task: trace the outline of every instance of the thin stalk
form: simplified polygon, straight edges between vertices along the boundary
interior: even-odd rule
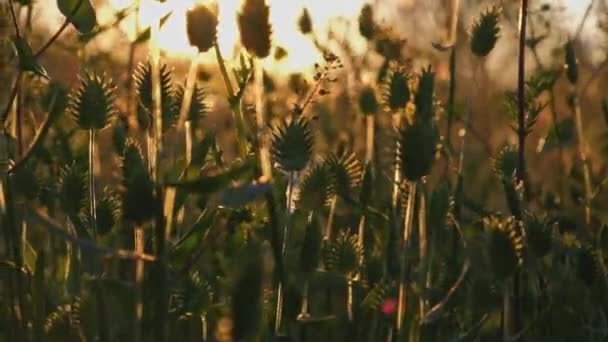
[[[257,139],[259,143],[259,149],[260,163],[264,179],[269,180],[272,178],[272,171],[270,159],[270,153],[266,134],[265,113],[264,90],[263,76],[264,72],[261,60],[255,59],[254,73],[255,72],[254,78],[255,82],[256,118],[257,132]]]
[[[326,224],[324,240],[329,241],[330,241],[333,235],[333,225],[335,216],[335,212],[338,198],[336,194],[331,198],[330,202],[330,206],[327,223]]]
[[[287,191],[287,198],[286,211],[285,215],[286,219],[283,231],[283,237],[281,249],[281,254],[284,258],[286,250],[289,236],[289,230],[291,222],[293,197],[293,189],[295,185],[295,172],[291,171],[289,175],[289,181]],[[282,321],[284,300],[284,296],[283,281],[280,281],[278,286],[277,297],[277,302],[275,316],[275,334],[278,335],[281,333],[282,325]]]
[[[591,225],[591,208],[590,204],[592,199],[593,193],[591,181],[591,173],[588,162],[587,155],[587,146],[583,128],[582,113],[580,102],[578,96],[575,95],[573,99],[574,105],[574,113],[576,129],[579,142],[578,147],[583,169],[583,173],[585,194],[585,222],[587,225]]]
[[[420,261],[422,268],[426,274],[426,278],[427,286],[430,281],[430,271],[429,267],[430,263],[427,259],[428,255],[428,242],[426,216],[426,200],[424,191],[420,191],[420,202],[418,215],[419,235],[419,255]],[[428,306],[428,301],[421,296],[419,304],[420,308],[420,317],[424,317]]]
[[[206,342],[208,339],[208,327],[207,316],[208,315],[204,314],[200,316],[201,320],[201,337],[203,342]]]
[[[303,289],[301,310],[300,313],[297,318],[299,320],[306,320],[310,318],[309,305],[309,280],[307,277],[304,282]]]
[[[144,269],[144,262],[141,258],[135,261],[135,317],[133,329],[134,337],[134,342],[142,342],[142,329],[143,307],[143,291]],[[134,252],[139,255],[144,254],[144,227],[139,224],[135,226],[134,233]]]
[[[410,236],[412,228],[413,219],[416,195],[416,182],[407,182],[407,186],[409,190],[404,221],[404,227],[401,252],[400,276],[399,281],[399,293],[398,297],[397,320],[396,324],[397,334],[398,337],[403,337],[403,326],[407,303],[407,297],[405,279],[406,268],[405,261],[405,257],[410,240]]]
[[[196,77],[198,72],[198,68],[201,60],[202,54],[197,52],[192,58],[187,76],[183,97],[180,109],[178,127],[181,131],[182,127],[187,130],[186,125],[189,121],[188,113],[191,107],[192,99],[194,91],[196,84]]]
[[[90,128],[89,133],[88,151],[89,181],[89,210],[91,228],[93,233],[94,240],[97,240],[97,227],[96,204],[95,177],[95,130]]]
[[[127,100],[127,109],[128,113],[136,113],[137,109],[136,94],[136,90],[135,83],[132,76],[135,64],[135,55],[137,46],[136,41],[139,35],[140,27],[140,14],[141,0],[135,0],[135,15],[133,29],[133,42],[131,42],[129,49],[129,55],[127,69],[127,89],[128,93]]]
[[[243,114],[241,101],[240,97],[235,94],[233,86],[228,74],[224,59],[218,44],[216,40],[214,44],[214,48],[219,69],[225,84],[228,99],[233,115],[237,132],[237,142],[239,151],[239,155],[244,159],[247,155],[247,145],[248,129]]]
[[[150,25],[151,33],[150,42],[152,66],[151,65],[152,81],[152,115],[154,123],[153,126],[153,151],[151,163],[152,165],[152,178],[155,182],[159,178],[160,174],[159,161],[163,149],[162,134],[162,128],[163,124],[162,119],[162,97],[161,88],[160,65],[160,48],[158,43],[158,39],[160,28],[160,20]]]
[[[526,171],[525,148],[525,141],[527,133],[525,119],[526,114],[525,93],[525,60],[526,38],[526,33],[528,14],[529,0],[521,0],[519,24],[519,45],[518,68],[518,87],[517,91],[518,103],[518,158],[517,177],[518,181],[523,183],[524,187],[524,201],[528,202],[529,196],[529,192]],[[519,331],[521,327],[520,298],[520,276],[518,270],[513,278],[513,317],[514,331]],[[515,341],[523,341],[523,338],[519,338]]]
[[[374,156],[374,144],[375,122],[375,115],[367,115],[365,119],[366,119],[366,153],[365,157],[366,161],[371,162]]]
[[[392,199],[392,205],[396,214],[398,211],[397,206],[399,197],[400,189],[399,189],[401,181],[401,167],[398,161],[399,156],[398,155],[398,145],[396,144],[395,149],[396,150],[395,155],[394,168],[395,166],[394,175]],[[402,117],[401,113],[398,113],[393,116],[393,126],[398,129],[401,125]]]
[[[525,183],[526,175],[525,146],[526,131],[525,122],[526,111],[525,98],[525,60],[526,38],[526,34],[528,11],[528,0],[521,0],[519,27],[519,44],[518,67],[518,85],[517,89],[518,109],[518,159],[517,176],[518,180]],[[528,199],[528,194],[526,189],[524,189],[524,198]]]
[[[347,298],[346,302],[347,316],[349,321],[353,321],[354,316],[353,315],[353,308],[354,304],[353,297],[353,278],[350,273],[347,276]]]

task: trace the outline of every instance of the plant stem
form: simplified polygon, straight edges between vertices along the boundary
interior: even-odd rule
[[[94,240],[97,240],[97,231],[96,202],[95,179],[95,129],[89,129],[88,155],[89,177],[89,210],[91,229],[93,233]]]
[[[284,258],[286,250],[289,236],[289,230],[291,222],[292,211],[293,195],[293,191],[295,180],[295,172],[289,172],[289,181],[287,191],[287,198],[286,211],[285,215],[286,219],[283,231],[283,237],[281,249],[281,254]],[[275,315],[275,334],[278,335],[280,334],[282,327],[282,318],[283,312],[284,296],[283,281],[280,281],[278,286],[277,297],[277,303]]]
[[[142,329],[143,307],[143,291],[144,269],[144,261],[141,259],[137,259],[135,263],[135,317],[133,331],[135,342],[142,342]],[[134,231],[134,252],[139,255],[144,254],[144,245],[145,241],[144,236],[144,227],[140,224],[136,224]]]
[[[403,333],[403,326],[407,303],[407,297],[405,280],[406,274],[406,265],[405,260],[408,247],[409,249],[410,236],[412,228],[416,195],[416,183],[407,181],[407,186],[409,190],[408,194],[406,210],[404,221],[404,227],[401,251],[400,276],[399,281],[399,291],[396,326],[398,338],[401,338]]]
[[[272,179],[272,171],[270,159],[270,154],[266,134],[265,114],[264,91],[263,77],[264,73],[262,64],[260,60],[256,58],[254,68],[255,73],[256,105],[257,140],[259,144],[260,163],[262,171],[262,175],[266,181]]]
[[[163,148],[162,135],[162,129],[163,125],[162,118],[162,104],[160,58],[160,49],[158,39],[160,28],[160,21],[153,23],[150,28],[151,35],[150,40],[151,56],[152,66],[151,64],[152,82],[152,115],[154,123],[153,124],[153,151],[151,164],[152,178],[155,182],[159,179],[160,173],[159,163]]]
[[[575,123],[577,132],[579,153],[582,163],[584,183],[585,195],[585,203],[584,207],[585,211],[585,223],[590,226],[591,222],[591,209],[590,205],[593,194],[591,179],[591,173],[589,167],[587,156],[587,149],[586,140],[584,134],[582,118],[582,112],[579,97],[574,94],[573,99]]]
[[[247,145],[248,129],[243,114],[240,96],[236,95],[226,68],[225,62],[218,44],[216,40],[214,44],[214,48],[219,68],[226,88],[228,101],[232,110],[237,132],[237,142],[241,158],[246,158],[247,154]]]
[[[427,283],[430,278],[430,274],[429,267],[430,263],[427,259],[428,253],[428,243],[426,217],[426,203],[425,192],[421,188],[420,195],[419,210],[418,214],[419,236],[419,254],[420,262],[422,270],[426,273],[426,279]],[[421,295],[419,304],[420,308],[420,317],[424,317],[428,306],[428,303]]]
[[[373,161],[374,153],[374,148],[375,119],[375,115],[368,115],[365,117],[366,121],[366,161],[371,162]]]
[[[517,91],[518,105],[518,158],[517,177],[519,182],[524,182],[524,197],[527,201],[529,195],[527,189],[525,180],[526,180],[525,142],[526,134],[525,120],[526,116],[525,80],[525,60],[526,38],[526,34],[528,11],[528,0],[521,0],[519,27],[519,44],[518,67],[518,87]]]
[[[141,0],[135,0],[135,14],[133,30],[133,42],[131,42],[129,49],[129,55],[127,69],[128,74],[127,79],[127,89],[128,93],[127,98],[127,112],[133,115],[137,112],[138,106],[136,99],[136,95],[137,91],[132,76],[135,64],[135,55],[137,46],[136,41],[139,34],[140,26],[140,22],[139,18],[140,16]]]

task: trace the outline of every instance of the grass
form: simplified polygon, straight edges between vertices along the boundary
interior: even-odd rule
[[[224,58],[217,44],[217,8],[203,3],[189,11],[186,34],[198,52],[192,56],[185,81],[178,78],[162,55],[156,41],[161,22],[132,43],[126,92],[82,54],[83,72],[76,87],[49,78],[40,57],[52,50],[68,27],[89,38],[99,26],[90,0],[57,1],[66,21],[36,53],[30,31],[22,29],[21,14],[37,4],[13,0],[0,9],[12,31],[17,70],[0,123],[0,296],[0,341],[357,341],[606,341],[607,335],[608,286],[605,190],[605,161],[589,153],[594,146],[585,136],[586,108],[580,103],[590,83],[581,82],[577,43],[581,29],[562,46],[558,69],[546,65],[528,72],[526,53],[538,60],[534,34],[525,28],[536,11],[524,0],[512,8],[487,7],[475,16],[465,37],[457,35],[459,3],[453,3],[448,42],[432,44],[449,65],[449,80],[443,84],[433,64],[417,70],[403,54],[403,40],[374,19],[374,5],[363,6],[357,28],[381,68],[348,54],[348,42],[324,46],[306,9],[297,23],[303,34],[309,35],[323,55],[312,74],[290,78],[290,90],[284,89],[262,68],[261,60],[272,57],[272,26],[265,0],[246,0],[235,18],[241,31],[240,60]],[[474,132],[485,62],[502,38],[506,12],[520,10],[517,85],[501,97],[507,125],[494,124],[495,134],[509,130],[515,144],[504,143],[495,151]],[[528,147],[538,135],[544,136],[544,149],[556,148],[576,161],[570,173],[559,171],[556,187],[551,185],[542,164],[566,170],[563,160],[540,160]],[[231,114],[228,132],[215,129],[209,117],[217,116],[209,98],[216,93]],[[201,80],[203,54],[215,54],[219,87]],[[378,75],[375,81],[341,85],[346,72],[359,81],[364,70]],[[470,87],[456,81],[465,60],[472,60]],[[136,63],[135,50],[143,43],[150,45],[150,59]],[[569,117],[558,120],[554,99],[568,102]],[[480,146],[492,154],[489,162],[470,153]],[[483,184],[478,174],[490,174],[491,184]],[[538,122],[550,117],[548,133]],[[331,105],[350,95],[347,106]],[[287,98],[298,98],[294,104],[276,104]]]

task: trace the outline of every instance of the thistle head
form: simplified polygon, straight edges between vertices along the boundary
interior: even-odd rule
[[[241,40],[242,45],[247,49],[250,54],[258,58],[265,58],[270,54],[271,46],[271,39],[272,29],[269,20],[269,7],[264,0],[244,0],[241,10],[237,17]]]
[[[418,81],[418,85],[414,100],[416,108],[417,119],[427,121],[432,119],[434,115],[434,93],[435,73],[430,66],[426,69],[423,69]]]
[[[141,129],[146,130],[150,128],[153,121],[152,117],[153,109],[152,74],[152,65],[149,61],[138,65],[134,73],[134,79],[138,97],[138,103],[137,118],[138,124]],[[175,124],[178,117],[179,111],[176,112],[174,88],[172,78],[173,77],[172,70],[168,68],[166,64],[161,63],[160,70],[160,84],[162,108],[161,112],[163,124],[163,134]]]
[[[471,31],[471,36],[470,47],[472,52],[479,57],[485,57],[491,52],[500,36],[500,29],[499,22],[501,11],[499,7],[494,6],[482,13],[480,17],[474,22]]]
[[[435,158],[439,136],[439,132],[433,121],[417,121],[411,124],[406,122],[398,129],[397,156],[404,178],[410,181],[417,181],[430,174]]]
[[[202,53],[207,51],[213,47],[217,38],[217,34],[218,18],[215,9],[206,4],[199,4],[187,11],[186,18],[187,32],[190,45],[195,47]]]
[[[373,115],[378,112],[378,103],[374,89],[372,87],[366,86],[361,92],[359,96],[359,107],[361,111],[364,115]]]
[[[196,129],[200,123],[201,120],[205,117],[209,110],[209,106],[206,101],[206,97],[207,95],[202,87],[195,83],[194,87],[190,107],[187,112],[187,118],[191,123],[191,128]],[[182,104],[185,91],[184,86],[180,86],[176,89],[175,96],[175,103],[176,107],[174,111],[175,113],[179,113]]]
[[[98,75],[91,73],[85,73],[80,79],[80,86],[70,97],[69,111],[80,128],[86,130],[101,130],[107,127],[116,115],[115,98],[115,86],[103,75]]]

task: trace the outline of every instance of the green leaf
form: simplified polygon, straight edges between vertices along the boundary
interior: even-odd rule
[[[143,43],[149,40],[151,36],[151,28],[147,27],[137,38],[134,42],[135,44],[142,43]],[[172,11],[161,17],[160,22],[160,27],[164,26],[164,25],[168,19],[169,19],[173,12]]]
[[[575,125],[574,119],[570,117],[560,121],[554,126],[550,129],[545,139],[542,149],[544,151],[561,146],[573,144],[576,140],[576,136]]]
[[[91,0],[57,0],[57,5],[60,11],[66,18],[80,33],[85,34],[89,33],[94,29],[97,24],[97,19],[95,11],[90,1]]]
[[[222,192],[221,206],[233,208],[239,208],[253,201],[262,197],[262,195],[266,194],[272,191],[272,185],[269,183],[258,183],[256,184],[249,184],[237,187],[228,188]]]
[[[20,37],[13,37],[13,42],[18,54],[19,62],[19,67],[21,71],[27,71],[32,72],[44,78],[49,79],[49,77],[45,69],[39,63],[30,45],[24,38]]]
[[[203,194],[209,194],[217,192],[227,187],[234,181],[248,174],[253,170],[254,161],[250,159],[248,161],[235,165],[220,174],[212,176],[204,176],[191,181],[179,182],[169,182],[165,185],[176,187],[192,193]]]

